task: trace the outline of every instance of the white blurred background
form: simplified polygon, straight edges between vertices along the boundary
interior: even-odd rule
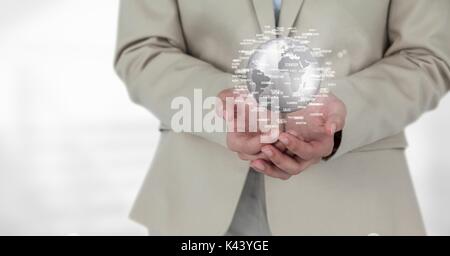
[[[128,213],[152,158],[158,138],[157,121],[144,110],[130,103],[124,87],[114,74],[112,65],[115,42],[118,0],[0,0],[0,235],[145,235],[145,229],[128,220]],[[446,97],[438,110],[426,115],[418,122],[408,129],[409,142],[408,159],[429,235],[450,235],[450,97]]]

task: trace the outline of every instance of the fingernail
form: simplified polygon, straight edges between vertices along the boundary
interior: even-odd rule
[[[279,139],[283,144],[288,145],[289,143],[289,139],[285,136],[280,136]]]
[[[330,131],[332,136],[333,135],[335,134],[337,129],[337,126],[334,122],[331,126]]]
[[[271,149],[267,148],[263,148],[262,151],[266,156],[271,157],[273,156],[273,153]]]
[[[264,164],[263,164],[259,162],[254,162],[253,164],[252,162],[252,166],[255,170],[256,168],[256,171],[264,171],[265,167]]]

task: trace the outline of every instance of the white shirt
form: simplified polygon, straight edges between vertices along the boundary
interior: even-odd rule
[[[275,13],[275,20],[277,25],[278,25],[279,17],[282,4],[282,0],[273,0],[274,9]]]

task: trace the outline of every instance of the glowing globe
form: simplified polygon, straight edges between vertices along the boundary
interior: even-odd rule
[[[313,55],[311,49],[306,46],[296,39],[290,38],[278,38],[266,42],[258,47],[250,57],[248,64],[247,85],[250,92],[255,98],[259,102],[263,101],[268,103],[267,108],[274,110],[278,110],[283,113],[288,113],[296,111],[308,105],[320,91],[321,81],[321,73],[320,66],[317,59]],[[271,102],[278,102],[278,106],[271,105]]]

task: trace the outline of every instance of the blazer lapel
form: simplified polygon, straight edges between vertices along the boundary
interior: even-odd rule
[[[275,17],[273,4],[273,0],[252,0],[256,15],[262,33],[263,32],[267,29],[264,27],[268,26],[271,28],[275,28]]]
[[[281,9],[280,16],[278,24],[279,24],[279,27],[284,27],[284,31],[283,36],[289,36],[289,32],[288,28],[293,27],[299,15],[304,2],[304,0],[282,0],[282,4]]]

